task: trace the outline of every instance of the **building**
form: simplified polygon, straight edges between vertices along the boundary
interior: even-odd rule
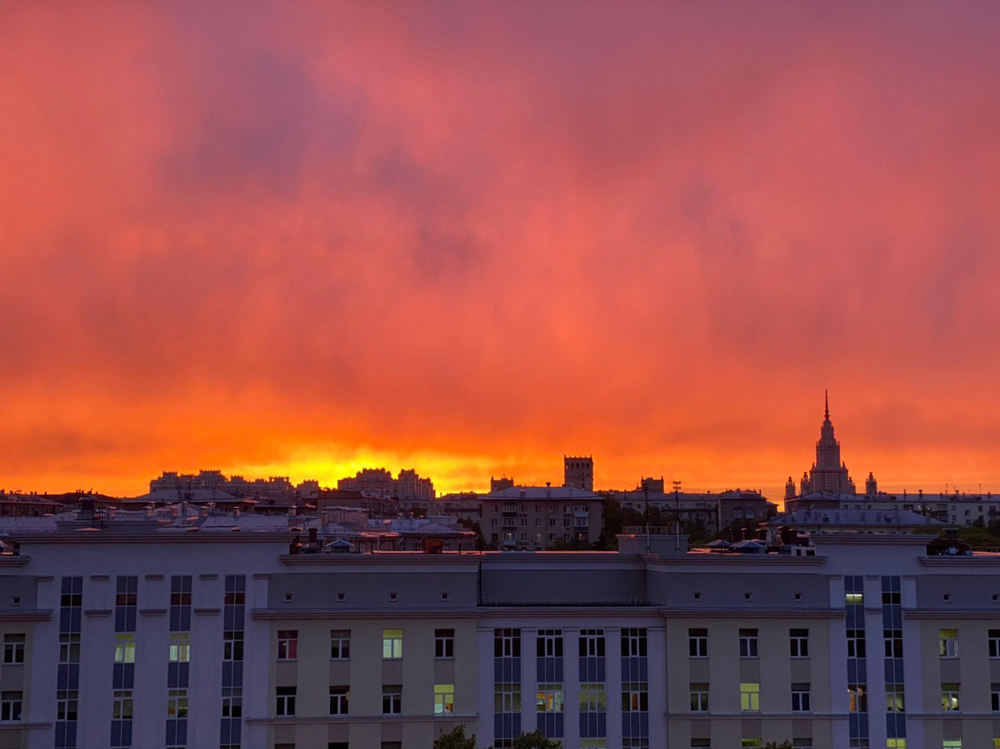
[[[505,489],[513,487],[515,484],[514,479],[503,476],[498,478],[490,476],[490,492],[494,492],[501,491]]]
[[[357,491],[372,497],[384,497],[417,502],[417,506],[424,506],[435,497],[435,492],[432,481],[428,478],[422,478],[413,469],[405,469],[400,471],[398,478],[393,478],[392,473],[385,468],[366,468],[361,470],[353,477],[338,479],[338,489]]]
[[[482,498],[482,513],[481,528],[485,540],[499,548],[525,550],[542,550],[550,548],[557,543],[573,543],[593,545],[600,537],[603,526],[603,498],[593,492],[571,487],[513,487],[489,494]]]
[[[592,456],[580,457],[564,456],[564,487],[571,487],[590,492],[594,491],[594,466]]]
[[[435,737],[461,724],[484,746],[509,747],[515,734],[537,728],[569,749],[726,749],[789,740],[795,749],[901,748],[989,749],[1000,739],[996,710],[1000,680],[1000,556],[988,554],[935,554],[928,535],[814,534],[808,554],[721,554],[687,550],[673,538],[663,540],[621,537],[620,552],[534,553],[349,553],[350,544],[300,544],[271,517],[254,517],[257,530],[202,523],[198,532],[138,514],[96,526],[88,518],[0,518],[0,529],[19,551],[0,555],[0,681],[0,747],[172,747],[388,749],[427,749]]]
[[[820,440],[816,444],[816,459],[810,470],[804,473],[800,483],[800,494],[804,495],[812,492],[823,491],[851,494],[856,493],[855,484],[849,475],[846,463],[841,460],[840,443],[834,438],[834,428],[830,419],[828,394],[826,394],[824,419],[822,423]],[[786,500],[794,495],[794,485],[790,477],[786,486]],[[870,480],[874,482],[874,477],[870,476]]]
[[[766,520],[774,514],[777,507],[758,491],[737,489],[720,492],[668,492],[644,490],[641,483],[639,489],[623,492],[609,492],[608,496],[613,498],[624,508],[644,513],[647,505],[670,517],[679,516],[681,521],[691,527],[702,528],[706,534],[712,535],[734,526],[754,525]]]

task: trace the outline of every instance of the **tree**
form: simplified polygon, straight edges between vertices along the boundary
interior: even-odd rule
[[[561,749],[561,743],[553,740],[547,739],[542,732],[540,730],[530,733],[523,733],[513,740],[513,749]]]
[[[442,735],[436,739],[433,745],[433,749],[476,749],[476,735],[469,737],[465,735],[465,726],[458,726],[449,733]]]

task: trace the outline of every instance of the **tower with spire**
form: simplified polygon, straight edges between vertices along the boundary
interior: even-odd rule
[[[830,417],[828,391],[825,391],[825,407],[820,438],[816,445],[816,459],[811,469],[803,474],[800,484],[800,494],[804,495],[813,492],[824,491],[842,494],[856,494],[855,484],[849,475],[846,465],[841,458],[840,443],[834,438],[834,429]],[[786,495],[789,490],[786,485]]]

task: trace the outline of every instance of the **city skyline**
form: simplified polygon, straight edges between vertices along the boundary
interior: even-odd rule
[[[783,481],[809,461],[818,392],[831,388],[850,464],[873,469],[886,487],[1000,488],[1000,398],[993,385],[1000,320],[989,300],[1000,276],[997,123],[998,6],[923,4],[904,14],[892,7],[615,5],[257,5],[5,3],[0,9],[0,94],[9,105],[0,127],[0,304],[3,362],[0,372],[0,485],[29,489],[92,487],[128,493],[165,466],[332,481],[367,465],[414,466],[446,491],[475,488],[490,474],[509,473],[526,482],[559,481],[559,454],[594,454],[607,485],[624,485],[653,470],[695,487],[752,486],[781,497]]]

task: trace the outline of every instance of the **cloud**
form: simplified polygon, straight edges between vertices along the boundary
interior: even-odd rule
[[[113,490],[139,491],[149,474],[170,467],[281,468],[300,478],[327,459],[331,477],[363,460],[412,461],[453,488],[483,486],[488,472],[514,471],[524,480],[557,479],[563,452],[594,453],[601,484],[626,485],[651,472],[706,486],[775,486],[810,463],[821,389],[833,388],[849,465],[874,469],[884,483],[906,483],[912,476],[995,483],[992,376],[1000,319],[989,302],[998,279],[1000,124],[995,8],[917,5],[905,16],[876,7],[831,8],[823,4],[698,6],[529,4],[421,5],[189,4],[170,6],[4,6],[0,11],[0,95],[11,104],[0,129],[0,377],[0,405],[11,450],[0,451],[0,484],[104,482]]]

